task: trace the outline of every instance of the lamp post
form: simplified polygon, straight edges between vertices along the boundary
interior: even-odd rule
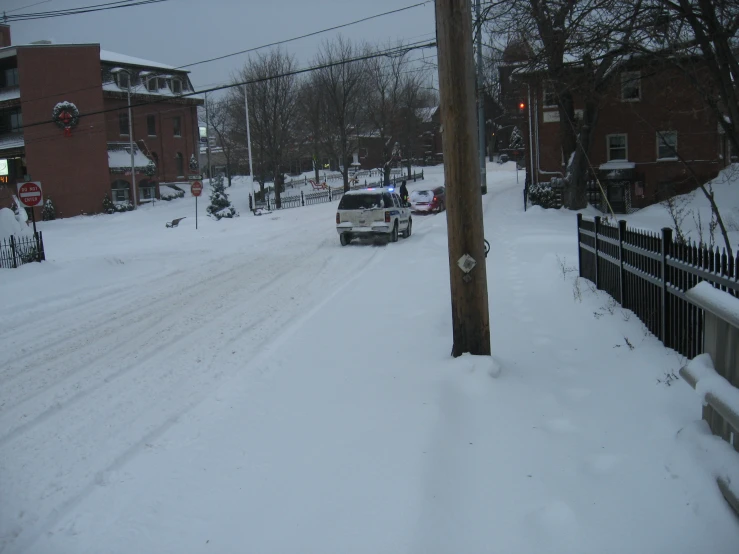
[[[128,107],[128,124],[129,144],[131,163],[131,175],[133,195],[133,204],[135,210],[138,206],[138,198],[135,174],[135,156],[133,142],[132,115],[131,100],[131,95],[132,73],[128,70],[124,68],[116,68],[111,71],[115,74],[120,73],[126,73],[128,77],[127,95]]]

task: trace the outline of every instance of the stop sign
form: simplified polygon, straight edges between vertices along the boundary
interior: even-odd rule
[[[196,197],[200,196],[202,192],[203,187],[201,182],[199,181],[193,181],[191,185],[191,194]]]
[[[25,183],[19,183],[17,189],[20,203],[25,207],[34,207],[42,205],[42,190],[40,182],[27,182]]]

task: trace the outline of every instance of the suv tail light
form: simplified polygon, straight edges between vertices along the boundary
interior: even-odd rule
[[[434,196],[433,200],[434,202],[438,200],[436,196]]]
[[[341,222],[340,212],[339,214],[337,211],[336,218],[336,224],[340,224]]]
[[[390,223],[391,220],[390,213],[389,211],[385,211],[385,221],[386,223]]]

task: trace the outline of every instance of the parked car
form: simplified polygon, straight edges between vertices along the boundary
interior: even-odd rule
[[[412,192],[409,198],[412,211],[418,213],[430,213],[434,212],[439,213],[445,209],[445,187],[441,186],[434,189],[418,190]]]
[[[497,163],[501,164],[505,163],[509,161],[509,156],[506,154],[501,154],[498,159],[498,161]]]
[[[336,216],[336,226],[342,246],[348,245],[354,238],[379,238],[388,242],[397,242],[400,234],[406,238],[410,237],[412,232],[412,221],[410,209],[403,204],[398,194],[391,188],[353,190],[345,193],[339,204]]]

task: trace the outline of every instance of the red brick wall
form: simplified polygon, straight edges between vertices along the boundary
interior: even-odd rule
[[[636,163],[637,177],[645,183],[645,198],[637,198],[632,193],[632,205],[638,207],[650,204],[661,199],[660,190],[669,182],[674,191],[680,193],[695,189],[697,185],[689,170],[679,161],[657,161],[657,131],[678,131],[678,153],[686,161],[701,182],[712,179],[725,164],[720,158],[720,138],[716,117],[705,105],[687,78],[677,68],[642,68],[642,94],[640,102],[621,102],[620,74],[602,101],[590,154],[590,161],[595,168],[608,161],[606,136],[610,134],[628,134],[628,161]],[[537,107],[532,96],[532,109],[536,109],[539,121],[538,140],[534,136],[535,146],[539,144],[539,168],[549,172],[563,171],[558,122],[543,123],[544,112],[557,112],[556,108],[544,110],[541,91],[536,84]],[[538,181],[549,181],[552,175],[539,174]],[[576,109],[583,108],[576,100]],[[535,152],[534,169],[537,173]]]
[[[11,46],[11,33],[10,26],[6,25],[0,24],[0,47],[4,47]]]
[[[101,212],[104,195],[109,191],[107,152],[105,137],[105,120],[103,114],[83,115],[101,111],[104,106],[102,96],[99,45],[84,46],[18,47],[18,61],[27,170],[34,181],[41,181],[45,197],[53,200],[59,217],[69,217],[85,213]],[[82,115],[70,138],[64,137],[61,129],[51,122],[53,108],[60,100],[74,103]]]
[[[198,152],[194,142],[197,131],[197,108],[192,106],[164,103],[155,103],[132,108],[133,132],[135,141],[141,146],[141,140],[146,145],[145,151],[155,152],[158,157],[158,172],[152,179],[162,182],[177,181],[190,174],[189,161],[192,154]],[[120,134],[119,117],[118,110],[106,113],[107,141],[114,142],[128,142],[129,136]],[[119,108],[124,114],[127,110],[127,99],[105,98],[105,109]],[[147,118],[150,114],[156,117],[156,137],[148,136]],[[175,152],[181,152],[183,156],[183,175],[177,175]],[[181,137],[175,137],[173,118],[179,116],[181,121]],[[140,97],[134,97],[132,101],[134,105],[143,101]],[[121,178],[129,180],[125,177],[111,175],[111,181]],[[137,173],[137,182],[147,176]]]

